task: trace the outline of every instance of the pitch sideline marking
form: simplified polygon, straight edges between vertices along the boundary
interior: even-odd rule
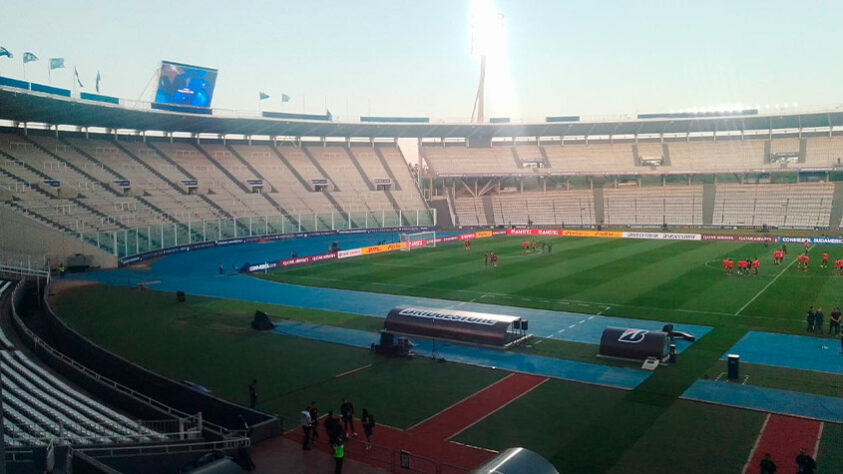
[[[766,285],[758,292],[745,304],[733,315],[737,316],[756,299],[765,291],[782,275],[798,260],[794,259],[782,270]]]
[[[820,442],[823,434],[824,426],[824,422],[820,421],[819,432],[818,430],[817,439],[814,448],[812,456],[815,460],[816,459],[820,445]]]

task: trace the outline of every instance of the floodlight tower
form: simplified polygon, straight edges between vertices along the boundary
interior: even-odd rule
[[[485,0],[477,0],[473,5],[470,19],[472,55],[479,56],[480,60],[480,75],[472,113],[472,122],[484,123],[485,79],[487,55],[497,46],[502,36],[504,16],[496,10],[491,1]]]

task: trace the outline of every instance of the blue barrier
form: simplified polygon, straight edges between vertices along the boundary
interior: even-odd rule
[[[106,96],[98,94],[94,94],[85,92],[81,92],[80,97],[82,98],[80,99],[95,101],[111,103],[115,104],[119,104],[119,99],[115,97]]]

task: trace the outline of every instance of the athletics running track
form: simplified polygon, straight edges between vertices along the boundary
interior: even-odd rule
[[[374,448],[368,452],[363,445],[364,436],[359,420],[355,420],[355,427],[359,433],[359,437],[352,437],[346,445],[346,453],[352,459],[367,463],[375,467],[388,467],[395,453],[404,450],[411,454],[411,465],[415,472],[432,473],[464,472],[477,466],[495,456],[495,451],[465,445],[449,441],[453,437],[542,384],[548,378],[513,373],[431,417],[405,430],[383,425],[376,425],[373,437]],[[316,449],[330,451],[325,433],[321,432],[315,444]],[[298,428],[289,432],[285,436],[298,442],[302,442],[302,429]],[[320,431],[324,423],[319,424]]]

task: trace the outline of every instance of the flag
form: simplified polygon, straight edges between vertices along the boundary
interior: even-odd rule
[[[270,96],[267,94],[261,91],[259,93],[259,100],[264,100],[269,98]]]
[[[64,68],[64,58],[50,58],[49,62],[49,66],[50,70],[58,69],[60,68]]]
[[[96,78],[96,86],[95,84],[96,92],[98,93],[100,92],[100,88],[101,76],[100,72],[98,71]]]
[[[25,64],[29,62],[37,61],[39,59],[38,58],[34,53],[30,52],[25,52],[23,56],[23,63]]]
[[[288,102],[292,99],[286,94],[282,94],[281,100],[283,104],[284,103]]]
[[[7,50],[6,48],[2,47],[0,47],[0,57],[5,56],[11,59],[13,57],[12,53]]]
[[[74,67],[74,73],[75,79],[77,83],[80,88],[84,88],[84,86],[81,81],[79,76],[78,71],[76,67]]]

